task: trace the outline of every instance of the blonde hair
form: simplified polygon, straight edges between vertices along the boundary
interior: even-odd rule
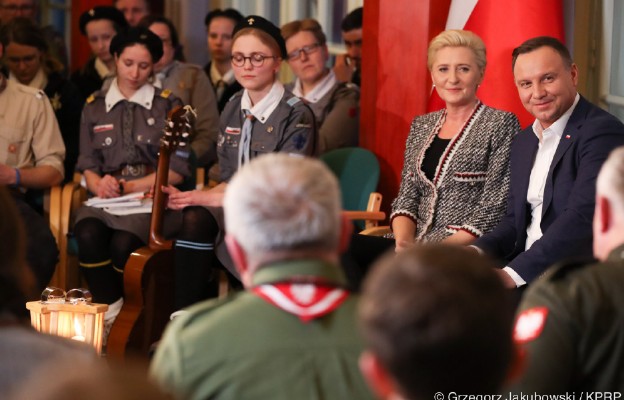
[[[464,30],[447,30],[442,32],[433,39],[431,41],[428,48],[428,62],[427,60],[428,69],[431,70],[435,59],[436,53],[443,48],[448,47],[466,47],[472,50],[476,58],[476,62],[482,73],[484,72],[487,62],[485,45],[481,38],[473,32]]]

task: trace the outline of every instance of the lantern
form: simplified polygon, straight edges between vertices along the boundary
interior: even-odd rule
[[[49,287],[42,292],[41,301],[34,301],[26,303],[26,308],[30,310],[32,326],[39,332],[60,336],[87,343],[94,347],[97,353],[101,355],[102,345],[102,338],[104,330],[104,315],[108,308],[108,304],[101,304],[91,303],[92,297],[88,289],[73,289],[67,292],[59,288]]]

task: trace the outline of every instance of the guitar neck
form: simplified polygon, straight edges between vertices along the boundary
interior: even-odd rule
[[[165,149],[161,146],[156,175],[154,190],[154,194],[149,237],[149,247],[154,250],[171,249],[171,241],[164,240],[163,231],[163,223],[166,200],[166,194],[162,192],[162,187],[168,185],[168,178],[170,158],[170,152]]]

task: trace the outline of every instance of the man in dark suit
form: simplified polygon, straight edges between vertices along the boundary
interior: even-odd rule
[[[494,230],[477,240],[474,244],[477,248],[504,261],[506,266],[498,272],[508,288],[519,287],[529,283],[544,272],[547,267],[563,258],[592,256],[592,222],[595,200],[595,183],[600,167],[612,149],[624,144],[624,125],[613,116],[590,103],[577,93],[578,71],[566,47],[559,40],[549,37],[537,37],[526,41],[513,51],[512,67],[520,98],[526,108],[536,119],[532,126],[520,132],[514,140],[511,151],[511,182],[506,215]]]

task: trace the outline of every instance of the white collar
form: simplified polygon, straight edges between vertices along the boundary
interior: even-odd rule
[[[573,111],[578,103],[581,96],[577,93],[575,97],[574,101],[571,107],[557,120],[547,128],[543,129],[540,122],[536,119],[532,126],[532,130],[539,140],[545,130],[553,133],[560,138],[563,134],[565,128]]]
[[[302,89],[302,83],[298,77],[296,80],[293,89],[293,94],[298,97],[305,99],[308,103],[316,103],[322,98],[335,86],[336,82],[336,77],[334,72],[330,69],[328,74],[317,83],[313,89],[304,96]]]
[[[27,86],[40,90],[42,90],[48,85],[48,80],[46,74],[44,73],[43,68],[40,68],[35,76]],[[15,82],[19,83],[17,77],[11,72],[9,72],[9,80],[15,81]]]
[[[104,79],[114,74],[114,70],[110,70],[106,65],[105,63],[101,61],[98,57],[96,57],[94,65],[94,67],[100,78]]]
[[[117,78],[114,78],[105,96],[106,112],[108,112],[119,102],[125,100],[135,103],[149,110],[151,109],[155,91],[154,86],[148,83],[144,84],[141,88],[138,89],[130,99],[126,99],[119,89],[117,82]]]
[[[241,101],[241,110],[249,110],[254,117],[262,123],[264,123],[276,108],[283,96],[285,92],[284,86],[276,79],[267,95],[252,107],[251,102],[247,89],[244,90]]]
[[[227,85],[231,85],[235,80],[234,73],[233,69],[230,69],[223,75],[219,72],[216,66],[216,62],[212,62],[210,66],[210,70],[209,71],[211,80],[214,85],[220,81],[224,81]]]

